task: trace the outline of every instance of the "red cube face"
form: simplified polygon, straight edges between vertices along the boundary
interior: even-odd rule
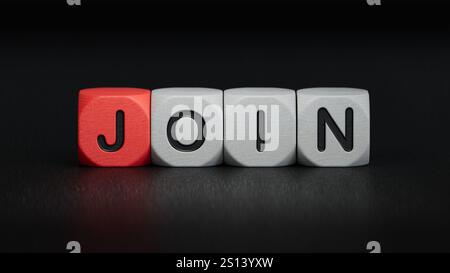
[[[115,167],[142,166],[150,163],[150,153],[151,149],[150,136],[150,108],[151,90],[133,88],[92,88],[79,91],[78,126],[78,152],[80,164],[92,166]]]

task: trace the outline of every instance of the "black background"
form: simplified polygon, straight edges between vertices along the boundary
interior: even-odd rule
[[[198,2],[192,5],[122,5],[117,1],[110,6],[100,2],[79,7],[69,7],[59,2],[55,5],[27,5],[2,7],[0,42],[1,159],[0,174],[0,251],[65,251],[66,242],[79,240],[84,251],[215,252],[365,252],[365,244],[371,240],[381,241],[383,251],[448,251],[450,243],[449,133],[450,44],[448,23],[445,18],[449,6],[422,6],[412,1],[394,6],[385,3],[380,7],[369,7],[362,1],[333,6],[326,2],[315,5],[284,4],[208,5]],[[357,168],[310,168],[299,166],[280,168],[239,168],[223,166],[214,168],[163,168],[152,166],[140,168],[91,168],[78,166],[76,151],[77,94],[79,89],[99,86],[124,86],[148,88],[198,86],[224,89],[245,86],[270,86],[296,89],[321,86],[345,86],[369,89],[371,97],[371,165]]]

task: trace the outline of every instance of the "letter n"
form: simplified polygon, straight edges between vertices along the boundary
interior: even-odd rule
[[[345,151],[349,152],[353,150],[353,127],[354,129],[353,120],[353,108],[347,108],[345,112],[345,136],[341,131],[329,113],[327,109],[322,107],[318,111],[318,138],[317,147],[320,152],[323,152],[326,148],[326,126],[327,124],[331,131]]]

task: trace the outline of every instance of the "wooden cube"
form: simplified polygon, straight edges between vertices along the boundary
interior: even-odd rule
[[[141,166],[150,163],[150,152],[151,148],[150,137],[150,108],[151,90],[132,88],[92,88],[79,91],[78,124],[78,150],[79,162],[84,165],[108,167],[118,167]]]
[[[297,91],[297,119],[298,123],[297,142],[297,150],[298,162],[303,165],[311,166],[330,167],[348,167],[366,165],[369,163],[370,148],[370,111],[369,94],[366,90],[351,88],[309,88]]]
[[[262,88],[241,88],[229,89],[224,91],[224,114],[225,120],[224,133],[225,137],[224,144],[224,159],[226,164],[237,166],[250,167],[278,167],[291,165],[296,163],[296,99],[294,90],[279,88]]]
[[[152,117],[151,134],[153,143],[151,153],[152,161],[155,165],[174,167],[199,167],[214,166],[222,164],[223,160],[223,94],[222,90],[207,88],[164,88],[152,90]]]

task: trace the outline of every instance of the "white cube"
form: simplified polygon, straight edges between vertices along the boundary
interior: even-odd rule
[[[351,88],[310,88],[297,90],[297,152],[298,162],[303,165],[309,166],[332,167],[345,167],[365,165],[369,163],[370,149],[370,109],[369,94],[366,90]]]
[[[213,166],[222,164],[223,160],[223,92],[217,89],[203,88],[164,88],[152,90],[151,113],[151,157],[152,163],[162,166],[183,167],[194,167]]]
[[[226,164],[237,166],[256,167],[274,167],[290,165],[296,163],[296,115],[295,90],[279,88],[236,88],[224,90],[224,113],[225,119],[224,134],[225,138],[224,145],[224,159]]]

